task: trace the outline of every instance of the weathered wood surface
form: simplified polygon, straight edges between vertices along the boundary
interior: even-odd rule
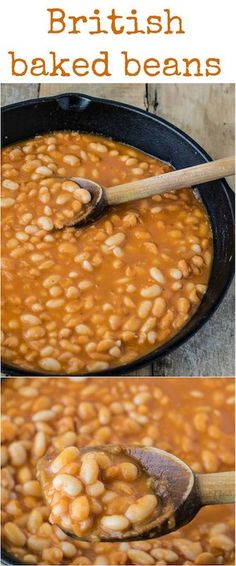
[[[233,84],[187,84],[177,85],[179,84],[159,85],[149,84],[147,87],[148,110],[162,117],[171,122],[187,133],[195,140],[215,159],[234,154],[234,128],[235,88]],[[234,185],[234,178],[232,177],[227,179],[232,188]]]
[[[3,84],[1,87],[1,106],[3,106],[18,102],[29,99],[36,98],[39,96],[40,85],[36,84],[24,84],[20,85],[16,84]]]
[[[117,100],[137,106],[159,115],[174,123],[180,128],[186,131],[203,146],[210,155],[215,158],[234,153],[234,85],[153,85],[138,84],[134,85],[118,84],[71,84],[15,85],[2,85],[2,105],[40,96],[48,96],[65,92],[78,92]],[[151,376],[207,376],[234,376],[234,302],[233,285],[231,287],[218,310],[203,328],[185,344],[158,362],[141,369],[130,375]]]

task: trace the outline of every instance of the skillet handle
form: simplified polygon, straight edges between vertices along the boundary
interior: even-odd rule
[[[235,171],[235,157],[231,156],[214,161],[183,169],[169,172],[161,175],[139,180],[132,182],[105,189],[104,190],[108,204],[114,205],[160,194],[177,189],[189,187],[203,183],[232,175]]]

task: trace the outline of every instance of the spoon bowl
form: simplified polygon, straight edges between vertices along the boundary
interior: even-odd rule
[[[90,193],[91,197],[90,201],[79,213],[75,213],[74,218],[65,223],[64,227],[69,226],[67,227],[74,226],[78,228],[82,227],[81,228],[97,219],[104,214],[106,209],[108,205],[106,198],[105,192],[100,185],[91,180],[76,177],[75,179],[74,177],[70,179],[77,183],[79,187],[85,189]]]
[[[125,445],[117,446],[108,445],[81,449],[81,453],[86,453],[100,450],[108,455],[115,454],[119,449],[119,453],[130,457],[139,464],[141,468],[152,478],[152,488],[159,501],[161,511],[158,517],[154,520],[141,525],[120,534],[102,536],[100,540],[104,542],[129,541],[156,538],[164,535],[178,528],[191,520],[201,507],[197,502],[197,488],[194,474],[187,464],[172,454],[158,448],[130,447]],[[66,532],[69,535],[79,539],[75,534]],[[89,537],[82,540],[92,540]]]
[[[121,446],[107,445],[82,448],[80,450],[81,455],[100,451],[112,457],[117,456],[125,456],[132,459],[145,474],[150,477],[152,490],[158,501],[158,516],[141,524],[136,523],[135,527],[123,532],[115,532],[108,535],[104,534],[77,535],[73,532],[60,526],[65,533],[75,539],[89,541],[100,540],[104,542],[143,540],[160,537],[180,528],[192,520],[203,505],[234,502],[234,472],[228,472],[213,474],[195,474],[188,465],[176,456],[158,448],[120,445]],[[45,472],[51,454],[47,454],[37,463],[37,477],[43,487]]]

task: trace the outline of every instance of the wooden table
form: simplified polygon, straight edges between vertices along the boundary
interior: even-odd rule
[[[234,150],[234,86],[225,84],[186,85],[106,84],[69,84],[65,85],[59,84],[4,84],[2,88],[2,106],[22,100],[66,92],[79,92],[117,100],[137,106],[166,118],[188,133],[206,149],[211,156],[215,158],[233,154]],[[147,366],[129,375],[152,376],[229,376],[234,375],[234,303],[233,286],[231,286],[219,309],[200,331],[185,344],[158,362]],[[233,188],[233,178],[228,181]]]

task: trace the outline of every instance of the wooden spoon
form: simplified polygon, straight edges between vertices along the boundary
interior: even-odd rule
[[[204,474],[195,474],[186,463],[172,454],[156,448],[148,448],[136,446],[130,447],[124,445],[118,446],[107,445],[79,449],[81,454],[96,451],[101,451],[111,456],[119,450],[119,454],[130,457],[138,462],[140,466],[152,479],[152,487],[162,507],[158,518],[125,532],[101,536],[99,540],[107,542],[137,540],[142,540],[160,537],[178,529],[192,520],[201,508],[206,505],[233,503],[235,499],[235,472],[227,472]],[[70,537],[80,540],[93,540],[92,534],[79,537],[71,532],[65,531]],[[43,470],[42,459],[39,463],[37,476],[39,480]]]
[[[75,177],[71,178],[82,188],[87,189],[90,193],[92,198],[89,204],[85,206],[79,214],[76,212],[74,217],[63,225],[81,227],[91,222],[105,213],[108,207],[160,194],[169,192],[176,189],[185,188],[232,175],[235,171],[235,157],[231,156],[184,169],[172,171],[161,175],[138,180],[109,188],[103,188],[99,185],[91,180]]]

